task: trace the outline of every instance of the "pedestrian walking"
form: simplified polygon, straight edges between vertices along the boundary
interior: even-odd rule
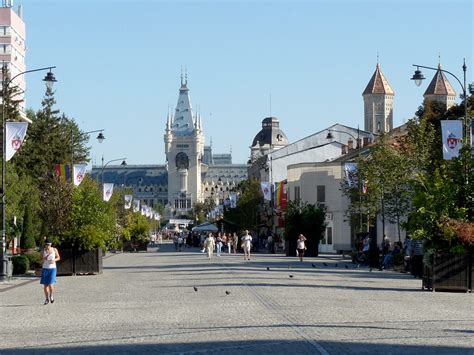
[[[232,240],[233,238],[234,254],[238,253],[237,252],[238,245],[239,239],[237,233],[234,232],[233,235]]]
[[[242,238],[241,237],[242,242],[242,246],[244,251],[244,260],[249,260],[250,262],[250,256],[252,244],[252,237],[249,233],[248,230],[245,230],[245,232]]]
[[[221,256],[221,252],[223,244],[223,241],[221,233],[218,233],[216,245],[216,253],[219,258]]]
[[[53,286],[56,282],[56,278],[57,270],[56,262],[60,260],[60,256],[58,250],[52,247],[52,243],[46,240],[43,252],[41,254],[43,263],[42,267],[42,271],[40,283],[43,285],[45,298],[44,305],[46,305],[49,303],[54,303],[53,290]]]
[[[304,255],[306,248],[307,250],[305,243],[307,239],[303,234],[300,234],[297,240],[297,254],[299,257],[301,263],[303,260]]]
[[[213,235],[212,237],[212,233],[209,233],[207,237],[204,242],[204,248],[206,249],[208,258],[210,260],[212,256],[214,249],[215,245],[215,241]]]

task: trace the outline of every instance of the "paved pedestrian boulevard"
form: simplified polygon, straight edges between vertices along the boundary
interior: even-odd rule
[[[244,262],[242,255],[227,255],[209,260],[196,249],[186,249],[178,254],[165,246],[158,252],[117,254],[104,258],[104,274],[93,276],[59,277],[54,305],[43,306],[43,292],[38,280],[13,287],[0,288],[0,354],[104,354],[152,353],[167,354],[344,354],[473,354],[474,324],[473,295],[459,293],[421,292],[421,281],[406,275],[389,271],[373,271],[355,266],[338,256],[325,256],[301,262],[281,255],[252,255],[251,262]]]

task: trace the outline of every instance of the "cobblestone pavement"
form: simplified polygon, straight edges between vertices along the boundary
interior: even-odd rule
[[[115,354],[138,353],[183,354],[348,354],[474,354],[473,296],[469,294],[421,291],[421,281],[406,275],[388,271],[370,271],[365,268],[358,268],[337,256],[310,258],[303,263],[280,255],[253,255],[251,261],[244,262],[242,255],[225,255],[208,260],[196,248],[177,253],[164,244],[159,252],[118,254],[104,259],[104,274],[92,276],[59,277],[54,303],[43,307],[43,293],[38,279],[18,279],[0,285],[0,354],[48,354],[55,353],[80,354],[111,353]]]

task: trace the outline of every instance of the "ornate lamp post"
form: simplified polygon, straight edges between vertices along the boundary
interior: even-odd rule
[[[2,67],[2,112],[2,177],[0,194],[1,192],[2,226],[0,248],[0,280],[7,277],[7,265],[8,259],[6,253],[6,199],[5,193],[6,171],[6,122],[8,118],[5,108],[5,95],[8,91],[9,86],[16,77],[29,73],[48,70],[48,72],[43,80],[45,83],[48,89],[52,89],[53,85],[56,80],[51,70],[55,68],[55,66],[28,70],[20,73],[14,76],[10,79],[7,74],[8,74],[7,68],[4,64]]]
[[[104,158],[102,155],[102,159],[101,176],[101,185],[103,185],[104,184],[103,177],[104,170],[108,164],[122,160],[121,166],[125,166],[127,165],[126,160],[128,158],[124,158],[114,159],[109,161],[104,164]]]

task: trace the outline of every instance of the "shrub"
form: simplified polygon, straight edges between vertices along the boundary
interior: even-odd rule
[[[29,258],[24,255],[20,255],[12,258],[13,268],[13,274],[24,274],[28,271],[29,267]]]
[[[41,256],[40,252],[36,251],[33,252],[24,254],[28,259],[29,261],[29,268],[32,269],[41,267]]]

